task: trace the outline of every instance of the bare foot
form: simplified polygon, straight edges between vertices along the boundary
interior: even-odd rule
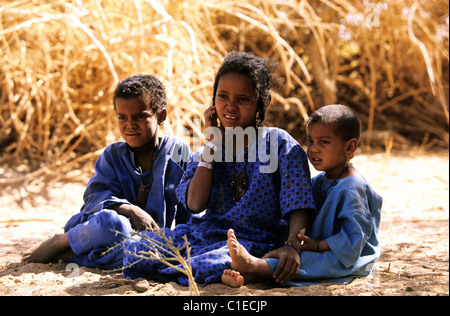
[[[227,233],[228,238],[227,243],[228,248],[231,259],[231,269],[235,270],[235,271],[240,273],[244,277],[246,282],[253,282],[257,280],[261,277],[266,278],[271,278],[270,268],[267,262],[263,259],[257,258],[252,255],[238,242],[237,238],[234,233],[233,229],[229,229]]]
[[[232,270],[230,269],[225,269],[221,277],[222,283],[229,285],[229,286],[237,288],[242,286],[244,283],[244,277],[237,271]]]
[[[37,248],[33,249],[28,253],[24,254],[22,262],[27,262],[46,263],[50,262],[59,254],[65,251],[70,250],[70,246],[66,234],[55,234],[54,236],[46,240],[40,244]]]
[[[237,238],[234,233],[233,229],[229,229],[227,233],[228,238],[227,240],[227,244],[232,262],[231,264],[231,268],[243,274],[250,272],[251,268],[252,261],[252,257],[244,247],[238,242]]]

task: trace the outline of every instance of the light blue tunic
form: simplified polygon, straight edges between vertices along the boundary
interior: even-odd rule
[[[315,212],[307,229],[307,236],[315,240],[326,240],[332,251],[319,252],[302,251],[301,255],[300,268],[296,279],[284,285],[291,286],[314,284],[318,281],[329,281],[339,283],[350,282],[353,278],[367,276],[371,273],[374,261],[380,256],[378,236],[381,215],[382,197],[377,194],[365,180],[358,176],[351,176],[334,181],[326,178],[324,172],[312,179],[312,187],[314,198],[318,211]],[[278,259],[267,259],[273,273],[278,263]],[[326,195],[325,202],[321,198],[320,191],[322,191],[322,197]]]
[[[175,190],[183,174],[192,153],[188,146],[181,139],[170,136],[164,136],[160,138],[156,157],[152,171],[147,171],[142,174],[135,164],[134,153],[126,142],[119,142],[112,144],[106,148],[95,164],[95,175],[90,179],[84,194],[84,204],[81,209],[80,213],[74,215],[68,222],[65,227],[71,248],[74,253],[73,261],[82,266],[106,268],[116,268],[122,265],[123,252],[121,246],[110,252],[104,257],[100,254],[121,241],[125,236],[129,236],[132,229],[129,219],[110,209],[115,204],[130,204],[137,205],[137,193],[142,180],[151,187],[145,209],[161,227],[171,227],[175,220],[179,223],[184,223],[190,218],[189,214],[178,200]],[[114,233],[111,229],[118,230],[121,234]]]

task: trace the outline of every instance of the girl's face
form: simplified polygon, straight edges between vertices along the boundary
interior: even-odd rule
[[[137,98],[127,99],[120,98],[116,100],[116,107],[119,129],[122,137],[129,145],[132,149],[147,148],[152,148],[156,145],[158,124],[165,120],[165,109],[163,110],[157,115]]]
[[[254,126],[256,115],[258,98],[253,84],[249,77],[241,74],[232,73],[228,73],[220,77],[215,97],[215,103],[217,116],[221,123],[221,127],[241,127],[244,129],[249,126]]]
[[[332,127],[324,125],[321,123],[313,123],[308,125],[308,143],[307,152],[309,160],[316,170],[321,171],[325,171],[328,178],[337,178],[347,163],[347,154],[349,142],[344,141],[340,136],[335,134]]]

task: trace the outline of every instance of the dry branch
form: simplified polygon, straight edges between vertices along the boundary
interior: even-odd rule
[[[134,257],[138,260],[132,265],[123,267],[123,269],[127,269],[143,260],[148,260],[159,261],[168,266],[185,275],[189,281],[190,294],[194,296],[199,296],[198,288],[194,278],[191,263],[190,250],[191,252],[190,244],[186,236],[183,236],[184,244],[180,248],[174,245],[172,238],[166,236],[163,229],[155,231],[156,236],[160,238],[162,241],[157,240],[148,236],[147,234],[140,234],[133,231],[130,237],[125,238],[120,244],[112,247],[103,253],[102,255],[104,255],[116,247],[121,246],[133,236],[138,236],[140,240],[138,244],[142,246],[142,249],[147,249],[146,251],[142,250],[137,253],[124,250],[124,253],[130,256]],[[115,232],[120,234],[120,232],[115,231]]]

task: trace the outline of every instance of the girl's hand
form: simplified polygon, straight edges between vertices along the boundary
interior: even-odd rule
[[[300,257],[299,253],[295,251],[292,247],[285,246],[272,251],[264,256],[263,258],[278,258],[279,260],[277,267],[274,272],[273,277],[277,283],[283,283],[292,279],[297,275],[299,270],[300,264]]]
[[[216,111],[216,107],[213,105],[206,109],[204,113],[205,117],[205,129],[204,133],[208,140],[212,142],[218,147],[222,145],[222,135],[220,130],[218,127],[218,117]]]
[[[204,113],[205,119],[205,125],[206,127],[210,127],[212,126],[216,127],[218,126],[217,122],[218,116],[217,118],[216,107],[213,105],[212,105],[206,109]]]

